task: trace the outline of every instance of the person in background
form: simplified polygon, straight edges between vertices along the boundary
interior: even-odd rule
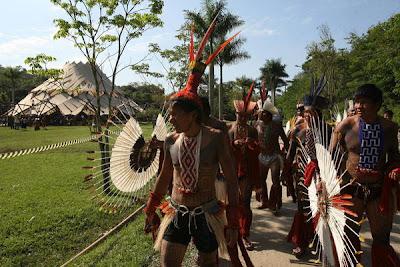
[[[383,116],[384,118],[389,120],[391,121],[393,120],[393,116],[394,114],[392,110],[385,110]]]

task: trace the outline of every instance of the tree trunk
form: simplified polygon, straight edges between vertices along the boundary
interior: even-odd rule
[[[222,116],[223,110],[222,101],[223,83],[223,64],[220,63],[219,65],[220,69],[220,78],[218,99],[218,103],[219,119],[222,120]]]
[[[107,129],[102,136],[101,113],[100,90],[100,84],[98,80],[98,73],[96,65],[91,64],[91,68],[95,83],[96,93],[96,101],[95,118],[97,133],[100,137],[99,136],[98,141],[101,157],[101,169],[103,177],[103,192],[107,195],[111,193],[110,184],[110,171],[109,173],[110,165],[110,157],[109,148],[110,150],[108,136],[109,133]]]
[[[214,109],[213,105],[214,103],[213,99],[214,83],[214,64],[212,61],[209,65],[209,77],[208,86],[209,98],[210,110],[210,114],[213,115],[213,111]],[[210,49],[210,54],[212,53],[213,49],[213,45],[212,38],[209,39]]]
[[[11,107],[14,108],[15,106],[15,88],[13,85],[12,90],[11,94],[12,93],[11,99],[12,103]]]
[[[210,112],[212,116],[214,113],[214,103],[213,99],[214,85],[214,64],[212,61],[209,65],[209,75],[208,88],[209,96]]]
[[[271,101],[274,106],[275,106],[275,97],[276,87],[273,81],[272,80],[270,84],[271,92]]]

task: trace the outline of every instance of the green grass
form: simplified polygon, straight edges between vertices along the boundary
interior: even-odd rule
[[[0,225],[0,266],[55,266],[60,265],[98,238],[101,234],[114,226],[136,208],[121,214],[109,215],[98,211],[98,206],[90,199],[92,195],[85,188],[83,176],[89,173],[80,167],[87,164],[85,151],[97,149],[97,144],[88,142],[62,148],[0,161],[0,212],[1,216]],[[139,216],[136,220],[130,223],[119,233],[112,236],[99,246],[74,263],[82,266],[93,265],[100,266],[121,265],[120,262],[130,266],[143,266],[148,264],[152,257],[151,240],[149,236],[144,237],[142,233],[143,225],[143,216]],[[48,127],[48,130],[34,131],[30,129],[26,131],[6,128],[0,128],[0,153],[45,145],[88,136],[89,132],[88,127]],[[145,135],[149,136],[151,126],[144,127]]]

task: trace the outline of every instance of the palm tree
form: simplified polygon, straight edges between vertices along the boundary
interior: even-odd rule
[[[6,67],[5,69],[4,76],[8,79],[10,83],[11,95],[11,105],[13,109],[15,105],[15,90],[18,90],[19,79],[21,78],[24,72],[24,71],[21,66],[18,66],[14,67]]]
[[[218,96],[218,111],[219,119],[222,119],[222,112],[223,114],[222,105],[223,80],[223,67],[225,64],[230,65],[228,64],[233,64],[241,60],[247,59],[251,57],[250,56],[247,52],[240,49],[246,40],[246,39],[242,38],[238,38],[234,40],[219,54],[218,59],[218,63],[220,71],[220,76]]]
[[[216,16],[218,15],[217,20],[217,24],[214,31],[211,35],[208,42],[208,50],[211,54],[218,43],[215,41],[220,40],[225,37],[228,32],[244,23],[238,16],[233,15],[226,10],[226,0],[203,0],[200,12],[185,10],[185,15],[188,22],[193,25],[196,36],[198,39],[202,38],[206,31],[208,27]],[[214,64],[212,61],[209,65],[209,79],[208,83],[209,93],[209,100],[211,108],[213,107],[213,101],[212,97],[214,88]]]
[[[280,86],[286,85],[286,81],[282,78],[286,78],[289,76],[288,75],[285,70],[286,65],[281,63],[281,59],[267,59],[265,64],[260,68],[261,74],[261,79],[266,81],[267,88],[271,91],[271,99],[273,104],[275,104],[276,93],[276,89]]]

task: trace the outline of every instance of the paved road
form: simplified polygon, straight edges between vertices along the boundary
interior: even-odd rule
[[[255,208],[258,204],[253,197],[252,205],[253,209],[253,221],[251,234],[251,238],[255,245],[255,250],[248,253],[256,267],[279,266],[315,266],[315,264],[306,260],[313,258],[310,256],[301,261],[297,260],[291,253],[292,245],[286,242],[286,237],[291,225],[293,216],[296,208],[296,204],[292,203],[290,199],[284,197],[284,203],[279,216],[274,216],[269,210],[258,210]],[[371,236],[369,232],[369,227],[367,222],[363,224],[362,234],[367,241],[363,244],[363,260],[362,264],[366,267],[371,266],[370,259],[370,246],[372,242]],[[396,215],[391,238],[392,245],[396,251],[400,256],[400,216]],[[286,195],[285,189],[283,194]]]

